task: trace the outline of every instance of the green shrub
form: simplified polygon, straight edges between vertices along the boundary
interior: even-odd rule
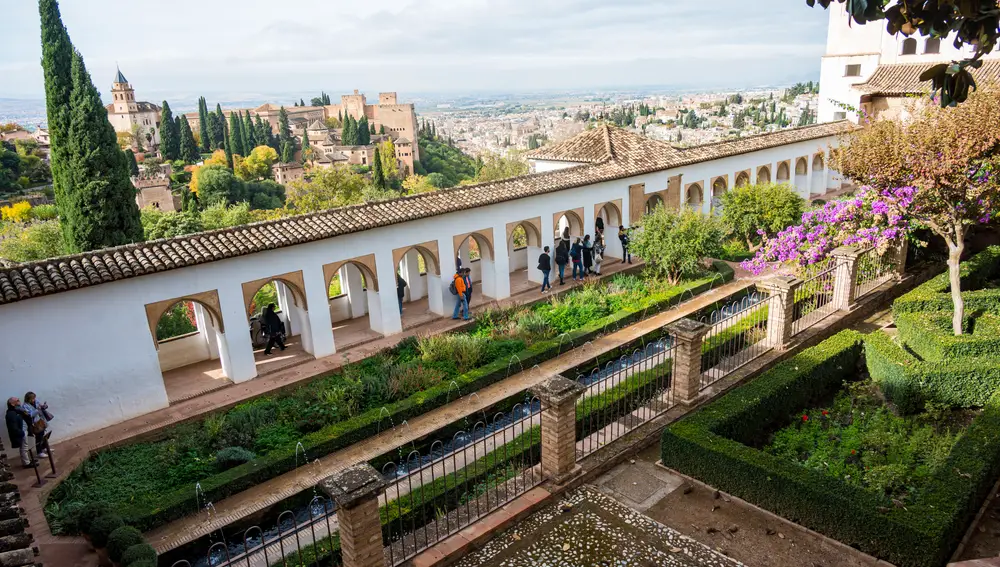
[[[112,512],[110,505],[102,501],[88,502],[76,510],[79,510],[70,516],[72,518],[79,533],[89,534],[90,529],[92,524],[96,518],[106,515]]]
[[[516,336],[529,341],[548,338],[555,334],[555,330],[551,327],[542,315],[534,311],[529,311],[517,317],[515,324],[514,332]]]
[[[108,544],[111,533],[124,526],[124,522],[119,515],[111,513],[106,513],[95,518],[91,523],[89,531],[85,533],[90,537],[92,545],[96,548],[105,548]]]
[[[266,426],[259,430],[257,439],[255,445],[255,450],[260,453],[268,453],[280,447],[286,447],[295,444],[301,435],[295,428],[288,424],[280,423],[276,423]]]
[[[151,561],[155,564],[157,557],[157,551],[149,544],[144,542],[130,546],[122,556],[121,562],[124,567],[131,567],[135,564],[141,561]]]
[[[113,562],[120,563],[126,550],[136,545],[144,543],[142,533],[130,526],[122,526],[110,533],[108,537],[107,544],[108,556]]]
[[[962,294],[967,312],[984,312],[1000,314],[1000,289],[983,289],[1000,275],[1000,246],[990,246],[985,250],[968,259],[960,265]],[[953,312],[953,304],[951,299],[949,274],[945,272],[919,286],[895,300],[892,307],[894,316],[904,313],[929,312],[936,311]]]
[[[894,319],[899,332],[900,341],[918,356],[925,360],[938,361],[963,357],[1000,356],[1000,318],[990,313],[967,315],[964,322],[964,334],[959,336],[953,335],[951,315],[940,312],[918,313],[904,312],[896,315]]]
[[[217,452],[215,456],[216,465],[220,471],[224,471],[236,466],[252,461],[256,456],[253,452],[241,447],[227,447]]]

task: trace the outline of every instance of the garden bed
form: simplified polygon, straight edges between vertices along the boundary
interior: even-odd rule
[[[194,483],[201,483],[201,503],[219,500],[291,470],[306,458],[314,459],[376,434],[379,430],[424,413],[507,377],[512,368],[527,367],[555,356],[569,345],[578,345],[608,330],[626,325],[732,278],[732,271],[717,262],[719,272],[675,287],[630,276],[615,276],[609,284],[595,284],[536,306],[487,312],[466,332],[403,341],[397,346],[291,391],[275,395],[266,395],[204,419],[168,429],[161,440],[117,448],[95,454],[68,476],[50,495],[45,510],[54,533],[60,533],[62,519],[84,503],[99,500],[107,502],[131,524],[145,531],[196,511]]]

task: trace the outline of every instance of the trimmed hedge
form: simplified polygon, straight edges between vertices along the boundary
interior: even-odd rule
[[[854,379],[861,354],[861,334],[847,330],[772,368],[754,381],[739,388],[668,428],[662,436],[662,463],[794,521],[882,559],[904,567],[935,567],[945,564],[973,514],[1000,471],[1000,391],[991,394],[982,411],[954,447],[948,461],[928,482],[914,503],[899,509],[884,497],[744,444],[762,440],[763,434],[787,421],[788,416],[833,395],[845,380]]]
[[[962,295],[965,301],[966,312],[985,311],[1000,314],[1000,289],[981,289],[1000,275],[1000,246],[990,246],[983,251],[968,259],[960,265]],[[896,299],[892,308],[894,316],[904,313],[910,313],[940,311],[953,312],[953,306],[950,294],[950,284],[949,275],[947,271],[924,283]]]
[[[108,538],[107,549],[109,558],[116,563],[122,563],[125,552],[131,547],[145,543],[141,532],[130,526],[122,526],[111,533]]]
[[[633,323],[644,316],[666,309],[686,298],[695,296],[732,279],[734,271],[722,262],[713,262],[717,274],[690,282],[684,287],[649,298],[641,308],[623,310],[609,315],[563,336],[537,342],[516,355],[527,368],[557,355],[566,343],[581,344],[612,328]],[[294,469],[296,464],[295,450],[279,449],[252,461],[209,477],[200,482],[206,499],[216,502]],[[379,408],[331,425],[303,437],[302,444],[309,455],[322,456],[376,435],[380,418],[385,413]],[[163,495],[155,502],[139,505],[120,511],[127,523],[145,531],[190,514],[192,494],[187,486]],[[451,399],[451,380],[385,406],[393,422],[400,423],[444,405]],[[468,372],[453,380],[463,392],[473,392],[507,378],[509,360],[498,360],[488,365]]]
[[[1000,318],[990,313],[966,318],[964,335],[955,336],[952,331],[952,318],[950,313],[931,312],[927,313],[900,313],[895,318],[896,325],[899,330],[900,341],[922,359],[936,361],[961,357],[1000,356]]]

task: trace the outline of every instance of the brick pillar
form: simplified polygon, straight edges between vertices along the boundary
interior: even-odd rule
[[[900,281],[905,277],[906,267],[906,261],[908,249],[908,240],[904,237],[895,245],[894,271],[896,281]]]
[[[387,565],[383,552],[382,528],[379,513],[378,497],[382,494],[387,484],[386,480],[370,465],[364,463],[349,468],[336,475],[324,479],[318,486],[336,502],[343,562],[343,567],[383,567]]]
[[[558,483],[562,482],[576,470],[576,403],[586,390],[585,386],[561,376],[556,376],[530,390],[541,402],[541,459],[543,477]]]
[[[770,294],[768,302],[768,323],[767,327],[768,343],[771,347],[781,351],[787,348],[792,336],[792,323],[794,312],[795,293],[803,281],[791,276],[774,276],[757,285]]]
[[[681,319],[665,327],[675,342],[675,351],[672,370],[672,387],[676,400],[686,406],[693,406],[699,401],[701,386],[702,343],[704,338],[710,330],[712,326],[690,319]]]
[[[833,302],[836,309],[846,311],[853,309],[855,301],[855,290],[857,279],[858,259],[861,252],[858,248],[850,246],[842,246],[832,251],[830,255],[834,258],[836,265]]]

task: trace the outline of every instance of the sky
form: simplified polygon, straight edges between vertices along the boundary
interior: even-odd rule
[[[334,96],[357,88],[372,94],[380,90],[415,93],[468,93],[663,86],[681,89],[754,87],[818,79],[828,20],[825,10],[807,7],[805,0],[397,0],[393,2],[313,0],[61,0],[63,20],[99,88],[106,98],[118,64],[141,100],[190,99],[210,94],[249,99],[275,93],[301,92],[307,100],[324,90]],[[0,38],[0,98],[44,98],[36,0],[0,0],[5,26]]]

